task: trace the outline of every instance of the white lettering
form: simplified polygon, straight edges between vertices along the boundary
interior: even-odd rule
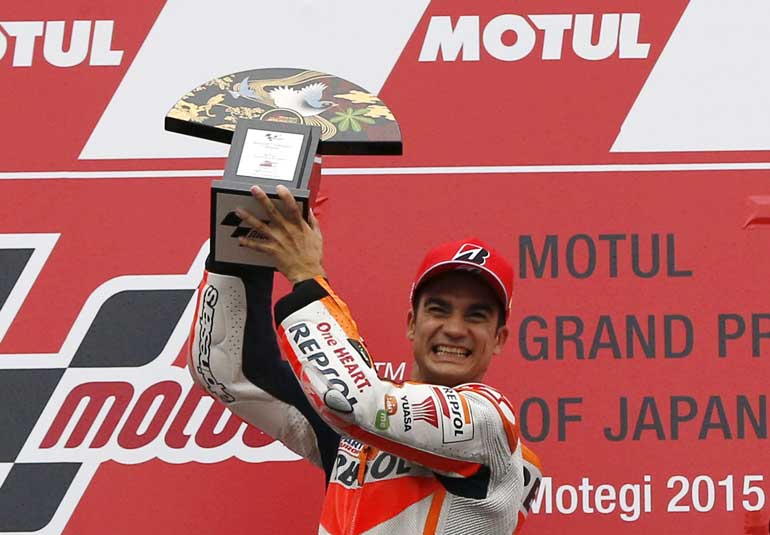
[[[87,56],[91,31],[91,21],[78,20],[73,22],[72,33],[68,49],[65,51],[64,43],[65,21],[51,21],[46,23],[43,54],[45,59],[52,65],[59,67],[71,67],[82,63]]]
[[[94,29],[93,44],[89,64],[93,66],[115,66],[120,65],[124,52],[120,50],[111,50],[114,21],[108,20],[95,21]]]
[[[552,499],[553,495],[552,488],[552,477],[543,477],[537,492],[530,505],[530,511],[534,514],[540,513],[544,501],[545,505],[543,512],[550,515],[553,511],[553,504]]]
[[[406,363],[402,362],[394,370],[393,363],[389,362],[375,362],[375,370],[379,376],[385,379],[398,382],[403,381],[405,374],[405,369]]]
[[[556,499],[557,509],[564,514],[573,514],[577,508],[578,504],[577,490],[572,485],[562,485],[558,487],[556,494]],[[569,493],[569,506],[565,505],[564,495]]]
[[[418,61],[423,62],[437,60],[439,52],[441,50],[443,61],[454,61],[462,49],[462,61],[479,61],[479,16],[462,16],[458,18],[456,26],[452,28],[451,18],[447,16],[431,17]]]
[[[532,15],[502,14],[491,19],[481,31],[479,17],[474,15],[459,16],[454,24],[450,16],[437,16],[430,19],[419,57],[419,62],[452,61],[480,61],[481,43],[491,58],[506,62],[517,61],[530,55],[537,44],[538,38],[542,40],[541,60],[560,60],[564,55],[564,43],[567,32],[571,30],[572,52],[578,57],[592,62],[607,59],[615,55],[621,59],[645,59],[649,56],[650,43],[639,43],[641,15],[637,13],[608,13],[601,15],[598,29],[595,33],[594,20],[599,15],[587,14],[536,14]],[[594,32],[598,37],[594,43]]]
[[[636,484],[625,484],[619,489],[620,507],[623,512],[620,516],[621,519],[631,522],[637,520],[640,515],[640,485]]]
[[[638,40],[640,21],[640,14],[636,13],[623,13],[621,20],[619,43],[619,57],[622,59],[643,59],[648,56],[650,48],[650,44],[646,43],[639,43]]]
[[[604,484],[598,486],[596,490],[596,509],[599,513],[608,514],[615,510],[616,502],[615,504],[616,496],[615,488],[610,485]],[[605,502],[609,502],[609,504],[605,506]]]
[[[44,26],[42,21],[36,21],[32,22],[24,21],[18,22],[5,22],[1,23],[3,29],[10,37],[15,37],[15,41],[13,61],[13,66],[31,66],[33,58],[35,43],[37,37],[42,35]]]
[[[504,61],[516,61],[525,57],[533,50],[536,40],[536,33],[525,19],[519,15],[506,14],[494,18],[486,26],[483,33],[483,41],[486,51],[495,58]],[[507,46],[503,41],[503,34],[509,31],[516,33],[516,42]]]
[[[58,67],[71,67],[82,64],[90,53],[89,64],[93,66],[119,66],[125,51],[112,49],[114,21],[108,20],[91,21],[85,20],[76,20],[71,23],[71,34],[68,45],[64,44],[68,23],[64,21],[18,21],[0,22],[0,60],[5,56],[11,42],[13,46],[13,57],[11,63],[14,67],[32,67],[37,50],[37,38],[43,35],[43,57],[48,64]]]
[[[592,513],[595,511],[591,506],[590,501],[591,497],[590,495],[594,488],[590,483],[588,478],[584,477],[581,481],[581,484],[577,487],[581,494],[582,510],[585,513]]]
[[[543,44],[542,59],[547,60],[556,60],[561,59],[565,31],[572,28],[572,16],[567,14],[557,14],[553,15],[532,15],[529,17],[538,29],[543,30]]]
[[[579,14],[575,16],[575,25],[573,33],[573,49],[576,54],[583,59],[595,61],[609,58],[615,51],[617,47],[620,18],[620,14],[606,14],[602,15],[598,44],[593,44],[592,39],[594,15],[588,14]]]
[[[644,475],[642,483],[625,483],[617,488],[610,484],[593,485],[588,477],[582,477],[579,485],[562,484],[554,487],[552,477],[543,477],[539,489],[530,503],[530,512],[534,514],[545,513],[573,514],[578,511],[585,514],[599,513],[605,515],[619,510],[619,518],[626,522],[633,522],[638,520],[643,512],[647,513],[652,511],[652,493],[651,486],[652,480],[650,475]]]

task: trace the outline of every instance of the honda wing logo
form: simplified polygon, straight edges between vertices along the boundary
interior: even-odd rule
[[[438,429],[438,416],[435,402],[432,396],[429,395],[426,399],[418,403],[413,403],[413,419],[416,421],[423,421]]]

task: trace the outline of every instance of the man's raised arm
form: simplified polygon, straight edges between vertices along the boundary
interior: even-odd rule
[[[209,260],[199,290],[197,307],[191,335],[188,367],[195,381],[242,419],[284,443],[288,448],[325,469],[328,480],[339,436],[322,421],[308,403],[287,362],[281,359],[272,324],[272,296],[273,274],[269,269],[234,269],[215,264]]]

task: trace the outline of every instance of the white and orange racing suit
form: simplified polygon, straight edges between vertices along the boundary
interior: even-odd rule
[[[272,272],[254,269],[247,274],[210,265],[199,290],[197,310],[191,340],[190,369],[195,380],[242,418],[325,470],[327,487],[318,534],[335,535],[470,534],[507,535],[519,532],[542,475],[538,458],[520,443],[514,412],[504,396],[484,384],[467,384],[452,388],[412,382],[394,383],[379,378],[347,307],[322,278],[303,281],[274,306],[279,341],[287,360],[281,360],[271,322]]]

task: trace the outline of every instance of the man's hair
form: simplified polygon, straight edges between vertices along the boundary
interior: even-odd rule
[[[412,311],[416,319],[420,301],[422,297],[423,291],[428,282],[428,281],[415,289],[412,301]],[[497,329],[499,329],[506,324],[505,306],[496,297],[495,301],[497,305],[498,316],[497,321]]]

